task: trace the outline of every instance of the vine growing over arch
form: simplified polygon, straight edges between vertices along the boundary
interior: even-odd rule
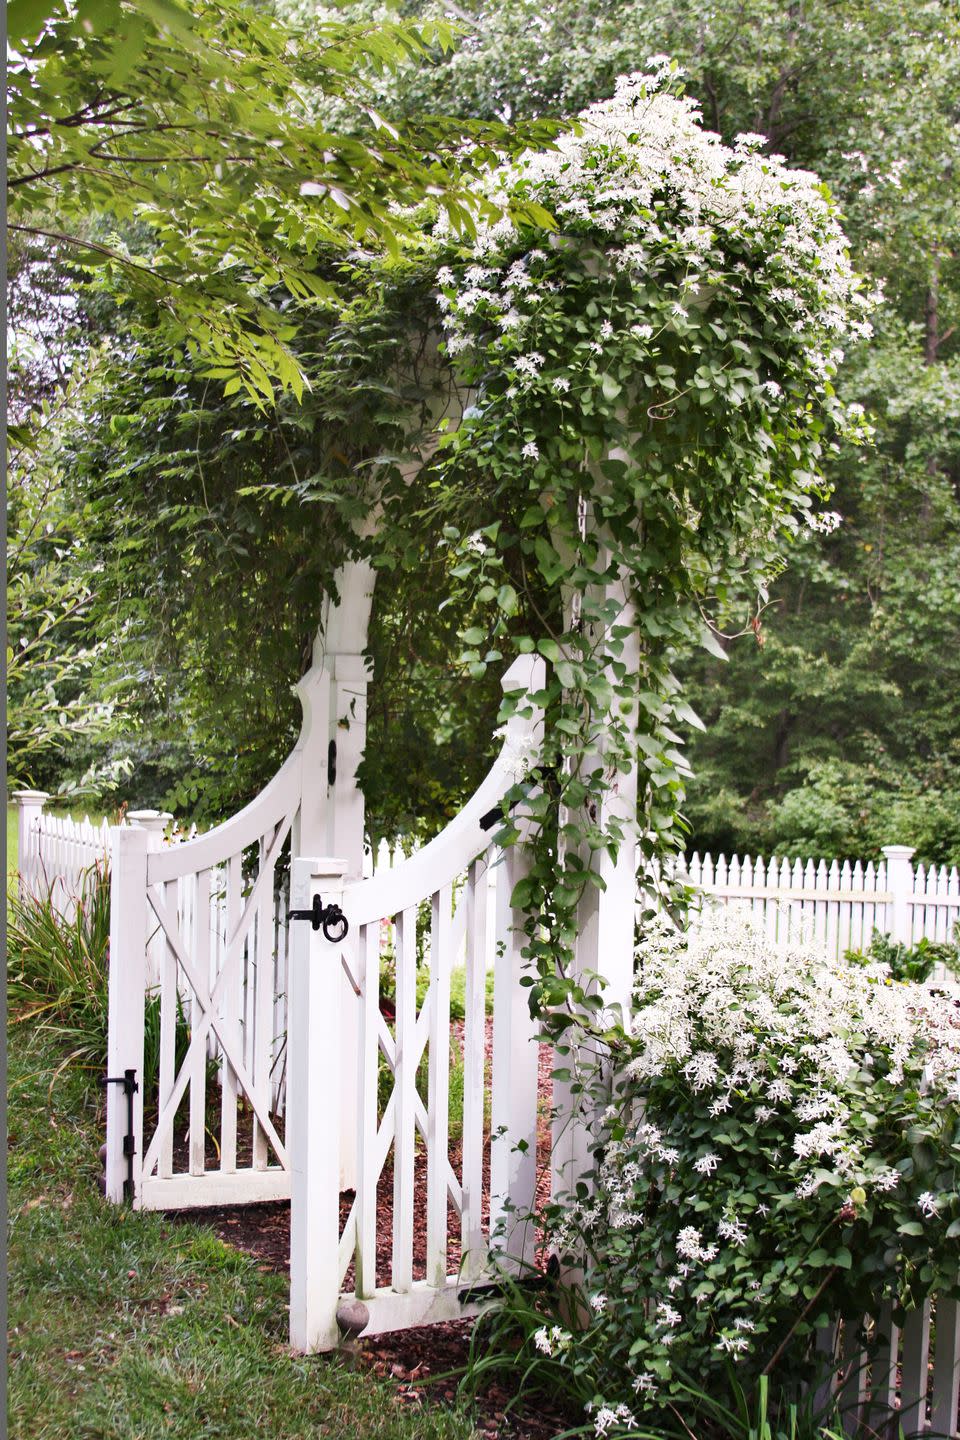
[[[671,668],[677,648],[697,644],[723,652],[717,629],[730,597],[747,589],[762,599],[793,537],[804,525],[828,529],[833,519],[815,508],[827,495],[819,468],[828,446],[863,429],[862,413],[841,407],[832,383],[846,337],[866,334],[868,300],[852,268],[835,208],[818,178],[761,153],[762,137],[742,135],[732,149],[701,127],[695,103],[678,92],[676,65],[657,59],[649,74],[623,77],[612,99],[590,107],[554,150],[527,154],[490,176],[488,192],[499,204],[523,198],[556,216],[556,231],[538,231],[505,218],[480,230],[470,247],[450,247],[437,276],[446,354],[469,391],[463,418],[443,434],[429,485],[416,501],[419,517],[442,515],[452,575],[485,619],[463,628],[463,660],[476,680],[514,654],[538,651],[551,667],[544,691],[507,698],[502,716],[533,699],[546,711],[539,786],[521,783],[509,799],[524,804],[534,826],[532,871],[516,901],[530,913],[530,952],[538,970],[534,1003],[546,1009],[584,1002],[584,989],[567,968],[583,886],[600,882],[592,857],[617,850],[625,829],[613,800],[623,777],[637,770],[641,855],[648,860],[681,846],[685,762],[678,725],[697,724]]]

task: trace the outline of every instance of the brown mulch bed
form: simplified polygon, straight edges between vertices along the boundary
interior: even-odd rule
[[[420,1327],[355,1341],[350,1348],[357,1366],[394,1381],[399,1400],[414,1407],[454,1403],[459,1377],[447,1372],[463,1370],[475,1321],[467,1320]],[[171,1214],[169,1219],[197,1221],[210,1226],[222,1240],[258,1260],[262,1269],[289,1274],[290,1204],[285,1201],[241,1206],[217,1207]],[[478,1433],[504,1440],[548,1440],[578,1421],[539,1396],[505,1413],[515,1392],[501,1381],[491,1382],[483,1389],[476,1402]],[[378,1185],[377,1282],[388,1285],[392,1237],[392,1165],[389,1156]],[[538,1201],[549,1194],[549,1126],[551,1050],[541,1046],[539,1074],[541,1109],[538,1131]],[[424,1277],[426,1256],[426,1157],[418,1150],[415,1173],[414,1279]],[[449,1212],[448,1270],[455,1274],[460,1258],[459,1216],[451,1204]],[[341,1224],[346,1220],[353,1197],[352,1191],[341,1195]],[[460,1170],[460,1145],[451,1145],[450,1158],[455,1170]],[[489,1194],[489,1146],[485,1146],[484,1191]],[[344,1289],[351,1290],[352,1265],[345,1278]],[[452,1026],[453,1039],[461,1039],[462,1026]],[[488,1067],[492,1035],[487,1031]]]

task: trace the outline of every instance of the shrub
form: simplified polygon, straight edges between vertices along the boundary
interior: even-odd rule
[[[873,964],[886,967],[893,980],[927,982],[936,966],[941,965],[955,976],[960,974],[960,938],[953,942],[932,942],[925,936],[913,947],[893,940],[882,932],[874,928],[867,952],[846,951],[846,959],[857,965]]]
[[[64,1065],[105,1074],[107,1053],[110,887],[109,875],[101,866],[94,866],[84,874],[73,914],[62,915],[48,894],[39,896],[12,894],[9,898],[7,988],[12,1024],[32,1022],[52,1034],[66,1051]],[[144,1020],[144,1100],[151,1104],[159,1073],[160,1033],[160,996],[155,993],[146,996]],[[179,1069],[189,1045],[189,1029],[178,994],[175,1033],[175,1068]]]
[[[814,1377],[811,1338],[814,1327],[840,1315],[861,1319],[889,1298],[899,1314],[932,1293],[960,1295],[960,1013],[950,1001],[918,985],[895,985],[878,967],[856,968],[803,948],[776,946],[726,915],[710,930],[688,935],[657,930],[639,946],[636,1006],[630,1032],[608,1032],[616,1073],[596,1118],[595,1168],[589,1184],[553,1203],[544,1217],[549,1242],[587,1277],[574,1297],[558,1293],[552,1315],[541,1301],[538,1327],[523,1324],[522,1361],[549,1366],[549,1382],[586,1401],[597,1434],[674,1429],[679,1418],[696,1428],[725,1395],[755,1406],[760,1379],[774,1381],[786,1406]],[[583,1068],[584,1104],[598,1105],[598,1074]]]
[[[110,916],[110,883],[103,869],[97,865],[85,873],[72,915],[62,916],[48,895],[11,895],[9,902],[7,988],[13,1023],[35,1021],[69,1048],[68,1060],[85,1068],[101,1070],[105,1067],[108,1002],[108,959]]]

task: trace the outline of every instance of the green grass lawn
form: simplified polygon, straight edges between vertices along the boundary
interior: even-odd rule
[[[299,1357],[287,1347],[287,1280],[228,1247],[200,1224],[174,1224],[160,1215],[133,1213],[103,1202],[95,1186],[102,1134],[99,1092],[81,1075],[67,1071],[50,1087],[61,1054],[42,1035],[16,1028],[9,1033],[9,1433],[16,1440],[249,1440],[310,1440],[320,1436],[368,1440],[467,1440],[476,1433],[467,1413],[430,1405],[402,1407],[387,1382],[352,1367],[347,1357]]]

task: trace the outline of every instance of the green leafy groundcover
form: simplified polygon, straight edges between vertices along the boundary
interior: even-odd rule
[[[756,1401],[761,1376],[794,1401],[817,1379],[811,1340],[814,1327],[840,1315],[859,1322],[890,1300],[896,1318],[929,1295],[960,1296],[960,1018],[954,1001],[927,986],[894,982],[883,966],[853,967],[797,945],[778,947],[741,923],[728,920],[701,934],[653,932],[640,947],[635,1013],[629,1032],[608,1031],[616,1066],[613,1088],[579,1056],[585,1101],[598,1129],[592,1185],[551,1205],[544,1218],[550,1242],[572,1262],[585,1265],[586,1283],[556,1310],[509,1307],[497,1325],[524,1331],[522,1357],[533,1374],[581,1400],[598,1435],[647,1429],[662,1434],[715,1421],[719,1404]]]

